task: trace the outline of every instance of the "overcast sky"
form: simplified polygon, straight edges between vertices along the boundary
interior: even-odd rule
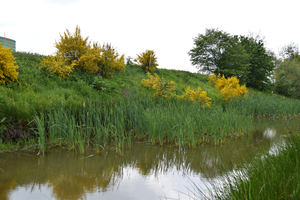
[[[200,33],[205,33],[205,29],[217,28],[233,35],[248,35],[249,32],[258,33],[266,39],[266,47],[277,53],[285,45],[292,43],[300,44],[299,13],[299,1],[293,0],[280,1],[276,0],[202,0],[153,0],[149,1],[141,0],[6,0],[1,2],[0,23],[0,35],[11,39],[16,40],[16,50],[49,55],[55,53],[54,42],[60,39],[59,34],[63,34],[67,29],[73,34],[77,25],[79,25],[83,36],[101,44],[110,42],[122,54],[133,57],[147,49],[155,50],[158,60],[159,68],[173,69],[197,72],[196,68],[191,65],[190,58],[187,53],[193,46],[193,39]]]

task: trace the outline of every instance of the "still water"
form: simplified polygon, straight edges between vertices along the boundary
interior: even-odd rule
[[[37,155],[37,152],[23,152],[4,154],[0,154],[0,199],[18,200],[81,199],[184,199],[192,199],[194,191],[194,183],[205,192],[209,186],[209,180],[217,179],[227,171],[240,166],[242,161],[246,162],[255,156],[261,156],[261,148],[269,150],[276,148],[275,143],[287,133],[287,126],[284,120],[260,119],[255,122],[255,126],[250,137],[234,139],[228,139],[222,146],[206,145],[195,148],[180,148],[172,146],[153,146],[143,142],[133,144],[131,148],[125,149],[124,156],[118,156],[112,148],[106,148],[101,154],[97,154],[91,149],[87,149],[83,156],[77,152],[59,148],[53,148],[44,155]],[[289,125],[292,130],[296,130],[299,119],[289,120]],[[226,170],[222,167],[225,163],[229,164]]]

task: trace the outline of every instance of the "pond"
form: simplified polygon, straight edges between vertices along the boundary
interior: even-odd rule
[[[139,199],[190,199],[195,191],[193,183],[205,192],[210,180],[217,179],[227,171],[240,166],[242,161],[246,162],[255,156],[261,156],[261,149],[271,150],[276,147],[274,143],[288,133],[287,125],[284,120],[264,119],[257,119],[251,136],[234,139],[227,139],[223,145],[219,146],[207,144],[194,148],[180,148],[172,146],[154,146],[144,142],[135,142],[131,148],[125,149],[124,156],[117,155],[112,148],[107,148],[98,155],[91,148],[87,148],[84,155],[80,155],[78,152],[60,148],[53,148],[47,151],[45,155],[37,155],[38,151],[9,153],[0,155],[0,199],[24,200],[43,199]],[[291,119],[288,126],[295,132],[300,119]],[[224,169],[222,164],[230,162],[230,167]]]

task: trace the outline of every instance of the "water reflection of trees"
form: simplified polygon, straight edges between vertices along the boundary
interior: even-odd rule
[[[230,162],[225,171],[239,166],[242,160],[245,162],[249,157],[260,156],[260,148],[270,148],[272,141],[268,138],[264,138],[262,133],[263,129],[256,127],[252,135],[243,139],[237,139],[227,140],[222,146],[206,145],[195,148],[182,148],[166,146],[162,147],[148,145],[145,143],[139,143],[133,144],[131,149],[126,149],[124,156],[118,156],[111,150],[96,156],[93,151],[87,151],[85,156],[94,155],[91,157],[84,157],[73,151],[69,151],[61,149],[53,149],[44,156],[36,156],[36,153],[0,155],[0,199],[8,199],[9,190],[13,190],[20,186],[27,187],[39,186],[43,185],[51,188],[56,199],[79,199],[84,198],[87,193],[98,192],[105,192],[109,190],[114,190],[123,178],[124,168],[133,168],[138,170],[141,175],[146,176],[153,175],[157,177],[162,174],[179,172],[185,175],[204,175],[209,178],[213,178],[224,173],[224,164]]]

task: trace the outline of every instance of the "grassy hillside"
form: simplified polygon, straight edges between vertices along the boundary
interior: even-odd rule
[[[152,92],[141,85],[141,80],[148,78],[143,69],[129,65],[125,67],[125,73],[115,72],[113,77],[106,79],[80,71],[74,71],[69,79],[61,79],[57,76],[39,69],[40,59],[44,56],[33,54],[15,52],[16,63],[19,67],[18,82],[14,82],[0,86],[0,148],[5,149],[10,144],[25,146],[35,144],[43,151],[49,146],[63,145],[71,148],[80,148],[82,153],[84,144],[92,143],[97,152],[111,141],[115,144],[117,152],[122,153],[125,144],[130,147],[133,138],[160,145],[167,143],[180,146],[184,145],[193,146],[206,142],[217,144],[224,142],[226,138],[237,137],[250,133],[252,125],[252,119],[246,116],[299,116],[300,101],[289,99],[276,95],[260,93],[250,90],[250,94],[245,98],[241,98],[226,102],[221,97],[220,92],[209,84],[205,75],[182,71],[159,69],[152,71],[167,80],[175,81],[177,95],[182,95],[188,86],[195,90],[200,86],[212,100],[211,108],[202,108],[197,104],[177,98],[154,98]]]
[[[138,91],[142,93],[148,93],[149,91],[141,86],[141,80],[148,78],[143,69],[133,66],[126,66],[125,73],[116,72],[112,78],[98,80],[99,77],[86,73],[78,71],[74,71],[71,77],[67,80],[63,79],[44,71],[39,70],[39,63],[42,56],[36,54],[32,54],[16,52],[14,55],[16,59],[16,65],[19,65],[18,73],[19,71],[18,82],[14,82],[4,86],[0,86],[0,103],[1,109],[0,118],[4,117],[25,120],[30,120],[33,113],[45,110],[48,104],[53,104],[64,101],[70,104],[75,104],[81,102],[92,100],[97,101],[110,101],[126,97],[126,93],[134,91]],[[161,69],[157,69],[152,73],[157,73],[160,77],[164,77],[167,80],[172,80],[176,82],[177,95],[182,95],[186,87],[189,86],[194,90],[199,86],[214,100],[220,97],[218,91],[214,88],[205,80],[206,76],[199,74],[181,71]]]

